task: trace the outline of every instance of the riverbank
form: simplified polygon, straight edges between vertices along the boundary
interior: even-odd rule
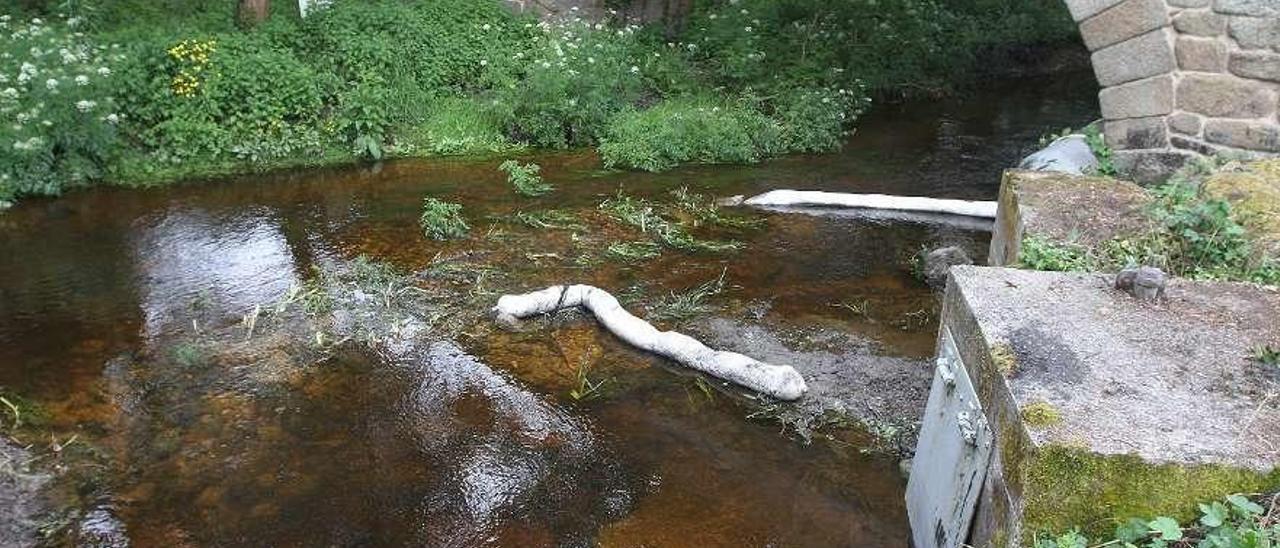
[[[46,13],[2,21],[0,70],[8,75],[0,107],[15,122],[0,128],[0,200],[57,193],[102,183],[151,186],[182,179],[388,158],[464,154],[505,154],[524,149],[598,147],[608,167],[657,170],[684,163],[743,163],[787,153],[834,151],[875,96],[936,95],[970,80],[984,64],[979,59],[994,49],[1076,40],[1075,29],[1060,2],[1007,2],[1002,10],[949,7],[899,0],[872,6],[754,0],[696,6],[677,37],[662,28],[568,18],[550,22],[512,14],[496,2],[340,2],[303,20],[283,12],[249,30],[236,28],[230,2],[208,1],[178,12],[138,6],[128,18],[129,1],[68,14]]]

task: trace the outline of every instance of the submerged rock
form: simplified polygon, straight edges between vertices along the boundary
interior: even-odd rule
[[[6,438],[0,436],[0,546],[15,547],[36,546],[39,530],[39,517],[48,510],[38,495],[51,477],[31,468],[32,456],[28,450]]]
[[[956,246],[948,246],[931,251],[921,257],[921,274],[928,285],[936,289],[944,289],[947,282],[947,277],[951,267],[958,265],[969,265],[974,264],[964,249]]]

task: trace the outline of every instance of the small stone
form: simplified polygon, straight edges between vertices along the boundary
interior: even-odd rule
[[[1207,141],[1214,143],[1250,150],[1270,152],[1280,152],[1280,125],[1240,120],[1210,120],[1206,122],[1204,134]]]
[[[1169,37],[1169,31],[1162,28],[1128,40],[1100,49],[1092,54],[1091,61],[1099,84],[1103,86],[1112,86],[1168,73],[1175,69],[1176,63]]]
[[[1167,9],[1163,0],[1125,0],[1119,4],[1104,11],[1080,23],[1079,28],[1082,39],[1091,52],[1123,41],[1164,26],[1168,24]]]
[[[1214,10],[1221,13],[1236,15],[1243,15],[1261,17],[1280,17],[1280,3],[1273,0],[1215,0],[1214,6]]]
[[[1186,70],[1208,72],[1223,72],[1227,69],[1228,52],[1226,44],[1213,38],[1202,38],[1183,36],[1176,41],[1176,52],[1179,68]]]
[[[1232,73],[1242,77],[1280,82],[1280,53],[1272,53],[1261,51],[1239,51],[1231,54],[1229,66]]]
[[[1168,117],[1169,128],[1175,132],[1187,135],[1199,135],[1203,125],[1202,117],[1194,114],[1182,112],[1176,112]]]
[[[1180,33],[1197,36],[1219,36],[1226,32],[1227,26],[1226,16],[1206,10],[1188,10],[1180,13],[1174,17],[1172,21],[1175,29]]]
[[[1257,118],[1269,115],[1274,111],[1276,103],[1275,93],[1263,83],[1240,80],[1226,75],[1198,74],[1185,74],[1179,83],[1177,89],[1177,105],[1179,109],[1214,117],[1237,118]]]
[[[1136,118],[1165,115],[1173,111],[1174,106],[1173,79],[1169,74],[1153,78],[1106,88],[1099,93],[1099,100],[1103,118],[1110,120],[1128,118]]]
[[[931,287],[938,289],[945,288],[951,266],[973,264],[969,256],[962,248],[955,246],[949,246],[933,250],[922,258],[922,273],[927,284]]]
[[[1167,276],[1163,271],[1154,267],[1145,266],[1126,268],[1117,274],[1114,285],[1116,289],[1126,292],[1140,300],[1147,301],[1153,301],[1164,298]]]

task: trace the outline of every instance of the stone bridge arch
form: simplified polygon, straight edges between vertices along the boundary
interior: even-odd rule
[[[1106,140],[1115,151],[1117,166],[1147,182],[1169,173],[1190,157],[1230,150],[1256,156],[1280,154],[1280,0],[1064,0],[1091,55],[1092,66],[1101,88],[1099,98]]]

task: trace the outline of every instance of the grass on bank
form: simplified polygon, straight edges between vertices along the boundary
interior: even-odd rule
[[[785,152],[834,150],[866,106],[869,93],[933,92],[972,74],[984,50],[993,47],[1073,39],[1076,31],[1059,0],[884,0],[874,3],[803,0],[698,1],[675,36],[662,25],[646,27],[571,19],[553,24],[509,13],[497,0],[339,0],[301,21],[288,2],[275,2],[271,19],[248,30],[235,26],[235,0],[20,0],[0,25],[0,200],[46,195],[105,182],[136,185],[262,169],[403,156],[504,152],[523,147],[552,148],[598,146],[611,166],[659,170],[684,162],[746,162]]]

